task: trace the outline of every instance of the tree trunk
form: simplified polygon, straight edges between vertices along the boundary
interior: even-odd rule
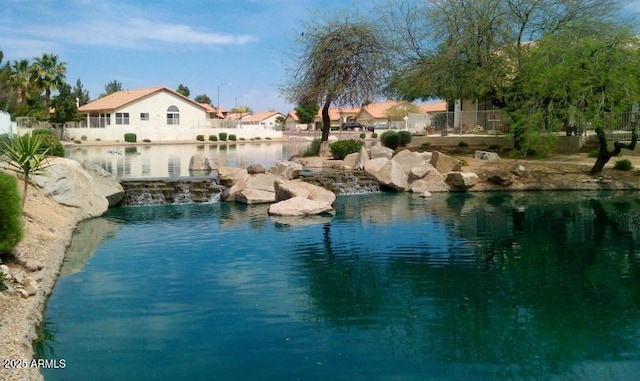
[[[597,159],[589,173],[593,175],[601,173],[605,166],[612,157],[619,155],[623,148],[631,150],[635,149],[638,138],[638,125],[640,120],[634,123],[631,142],[628,144],[616,141],[614,144],[614,151],[608,151],[606,135],[603,128],[597,128],[596,131],[599,143],[599,151]]]
[[[323,106],[321,114],[323,123],[322,129],[322,133],[321,142],[328,141],[328,140],[330,129],[330,125],[331,121],[330,120],[329,109],[331,104],[331,100],[328,96]]]

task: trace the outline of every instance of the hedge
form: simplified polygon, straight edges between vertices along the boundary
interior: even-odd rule
[[[16,244],[22,239],[23,235],[21,209],[21,201],[16,178],[14,176],[0,172],[0,193],[3,197],[0,197],[0,253],[10,252]]]

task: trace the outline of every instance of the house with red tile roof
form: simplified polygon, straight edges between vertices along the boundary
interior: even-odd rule
[[[238,126],[239,128],[251,126],[261,126],[266,129],[281,129],[282,126],[280,125],[279,118],[284,119],[285,115],[279,112],[275,111],[269,111],[263,112],[255,113],[244,118],[238,121]]]
[[[128,126],[145,127],[160,127],[183,128],[204,127],[215,113],[214,107],[196,102],[164,86],[160,86],[133,90],[127,90],[116,92],[82,106],[77,109],[84,116],[83,127],[114,128],[123,128]]]

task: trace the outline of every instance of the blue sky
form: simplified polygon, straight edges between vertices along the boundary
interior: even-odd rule
[[[286,64],[292,58],[288,54],[295,38],[302,29],[302,22],[316,11],[327,14],[354,9],[364,12],[373,1],[362,0],[136,0],[0,0],[0,48],[4,53],[5,61],[34,58],[46,53],[55,53],[68,65],[67,81],[73,86],[78,78],[89,91],[92,98],[98,97],[104,90],[104,85],[113,80],[121,82],[125,90],[162,85],[175,89],[182,83],[191,90],[191,97],[206,93],[217,105],[219,89],[221,107],[230,108],[236,105],[247,105],[257,112],[273,109],[285,113],[294,108],[279,95],[278,86],[284,81]],[[630,11],[640,11],[640,0],[634,0],[629,6]]]
[[[67,81],[73,86],[78,78],[89,91],[91,98],[97,98],[104,90],[105,84],[113,80],[120,81],[125,89],[132,89],[162,85],[175,89],[182,83],[190,89],[192,97],[206,93],[216,106],[219,88],[221,107],[231,108],[236,104],[250,106],[255,112],[273,109],[285,113],[294,107],[280,97],[278,86],[285,79],[285,68],[290,58],[288,52],[296,35],[301,29],[301,21],[310,16],[313,10],[331,11],[361,7],[356,0],[216,0],[212,1],[176,0],[0,0],[0,48],[4,53],[4,62],[37,57],[45,53],[56,53],[67,65]]]

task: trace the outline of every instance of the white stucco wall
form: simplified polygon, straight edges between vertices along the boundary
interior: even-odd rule
[[[14,123],[11,122],[11,119],[10,114],[3,111],[0,111],[0,134],[7,134],[11,135],[17,132],[17,128]]]
[[[175,95],[165,91],[161,91],[126,105],[116,110],[111,115],[110,125],[108,125],[104,128],[120,128],[125,129],[131,127],[160,128],[186,128],[203,127],[207,125],[207,114],[205,109],[183,99]],[[167,125],[167,109],[173,105],[179,109],[179,125]],[[129,125],[116,124],[116,113],[129,113]],[[141,113],[149,113],[149,120],[141,120]]]

